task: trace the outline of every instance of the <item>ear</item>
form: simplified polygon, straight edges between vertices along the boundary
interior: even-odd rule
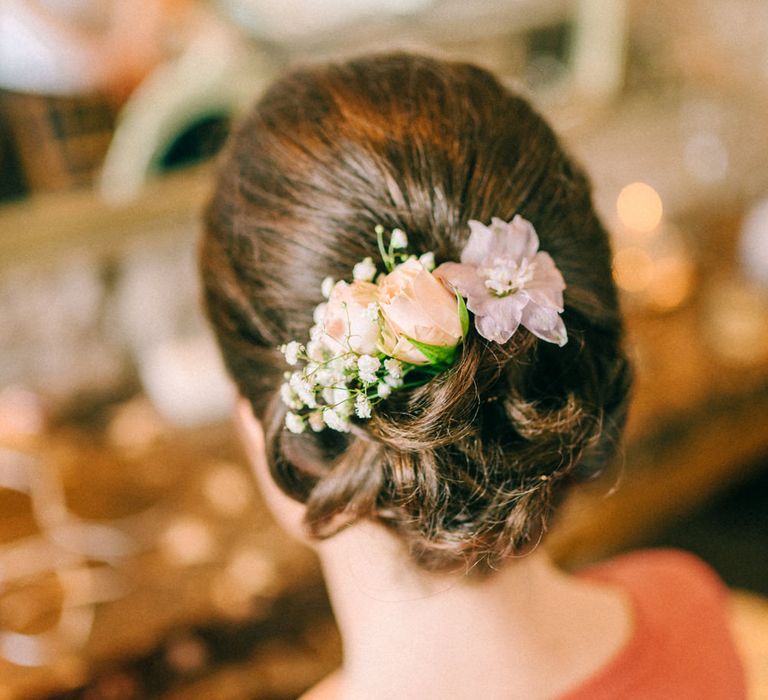
[[[239,437],[245,449],[252,466],[256,467],[256,463],[262,459],[266,461],[264,432],[262,424],[254,415],[250,402],[241,396],[237,400],[235,410],[235,422]]]
[[[238,433],[252,467],[265,503],[275,519],[288,534],[306,544],[311,543],[305,532],[304,525],[305,505],[286,495],[275,483],[270,473],[266,454],[264,429],[260,421],[254,416],[250,402],[243,397],[239,397],[236,405],[235,418]]]

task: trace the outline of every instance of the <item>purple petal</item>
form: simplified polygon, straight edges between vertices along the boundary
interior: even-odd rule
[[[525,307],[522,312],[521,324],[528,329],[531,333],[544,340],[562,346],[566,344],[567,340],[567,333],[563,322],[557,310],[540,306],[531,300]]]
[[[521,321],[522,313],[527,301],[525,295],[519,294],[501,298],[493,297],[489,295],[482,307],[482,312],[475,312],[476,317],[475,322],[478,333],[487,339],[502,343],[506,342],[517,329]]]
[[[533,301],[540,305],[550,307],[559,311],[563,311],[563,291],[566,286],[562,275],[549,254],[544,252],[538,252],[534,258],[535,266],[534,278],[525,286],[525,290]]]
[[[494,243],[494,235],[490,229],[479,221],[471,220],[468,223],[471,231],[470,236],[461,254],[461,263],[479,266],[488,255]]]
[[[514,228],[518,236],[525,241],[521,256],[532,259],[539,249],[540,241],[535,229],[531,222],[519,215],[515,215],[510,225]]]
[[[488,340],[500,343],[504,343],[508,341],[517,328],[519,324],[512,327],[508,326],[504,327],[500,325],[490,316],[476,316],[475,321],[475,326],[477,331],[480,335]]]
[[[501,297],[496,297],[489,294],[489,300],[486,304],[486,313],[494,318],[500,324],[504,324],[517,326],[521,318],[522,312],[528,302],[527,296],[523,293]]]
[[[493,244],[488,253],[488,257],[499,258],[506,258],[518,262],[524,257],[532,258],[538,249],[539,240],[534,228],[529,222],[517,215],[508,223],[496,217],[492,218],[491,230],[494,235]]]

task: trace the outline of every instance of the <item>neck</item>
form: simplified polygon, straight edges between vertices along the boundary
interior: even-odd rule
[[[617,592],[568,576],[553,566],[542,549],[510,562],[505,568],[479,580],[458,574],[429,574],[412,565],[400,541],[381,526],[360,522],[320,544],[318,548],[344,646],[343,698],[416,697],[465,697],[487,697],[516,696],[512,690],[526,697],[552,697],[590,674],[616,652],[630,634],[626,603]]]

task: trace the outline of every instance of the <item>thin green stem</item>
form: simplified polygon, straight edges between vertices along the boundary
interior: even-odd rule
[[[376,229],[378,248],[384,264],[388,272],[391,272],[394,266],[391,257],[391,251],[388,253],[384,245],[383,236],[384,230],[382,226],[377,226]]]

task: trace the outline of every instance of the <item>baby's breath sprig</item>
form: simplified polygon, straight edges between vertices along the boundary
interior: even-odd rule
[[[408,239],[406,233],[398,228],[392,230],[390,238],[389,246],[384,246],[384,234],[385,230],[382,225],[375,226],[375,232],[377,236],[378,247],[385,267],[388,272],[393,271],[396,266],[411,257],[405,251],[408,246]],[[432,258],[434,264],[434,256]]]
[[[392,390],[403,386],[405,377],[414,367],[383,355],[359,355],[351,350],[333,354],[324,348],[322,361],[313,360],[302,350],[298,350],[289,343],[281,347],[287,361],[296,352],[297,360],[303,360],[307,364],[300,370],[285,373],[285,380],[280,389],[281,399],[289,409],[285,421],[286,426],[291,432],[302,433],[308,427],[317,432],[327,427],[342,432],[349,432],[351,418],[367,419],[371,417],[371,409],[380,401],[389,397]]]
[[[430,345],[401,332],[401,336],[411,354],[407,359],[401,354],[402,341],[385,350],[385,338],[392,342],[392,329],[384,317],[385,301],[381,296],[382,282],[392,273],[409,275],[415,271],[428,277],[437,288],[437,294],[445,294],[450,307],[452,295],[430,276],[436,264],[431,251],[418,257],[407,253],[408,237],[400,228],[392,229],[387,246],[384,241],[384,227],[376,226],[375,231],[385,273],[380,270],[370,256],[354,265],[352,282],[336,281],[329,277],[323,280],[321,290],[325,300],[315,308],[309,342],[303,344],[294,340],[279,347],[290,367],[303,365],[297,370],[285,372],[285,380],[280,389],[281,399],[288,409],[285,419],[286,428],[293,433],[303,433],[308,429],[318,432],[326,428],[348,433],[353,420],[371,419],[373,407],[389,398],[394,390],[419,386],[449,367],[455,358],[457,346],[465,332],[463,320],[457,318],[455,335],[449,338],[451,345]]]

